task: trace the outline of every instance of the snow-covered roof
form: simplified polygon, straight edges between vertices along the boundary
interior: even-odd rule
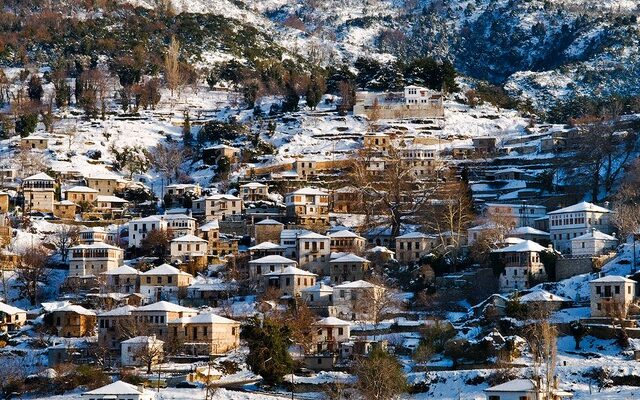
[[[203,232],[206,232],[210,230],[218,230],[219,228],[219,223],[217,219],[215,219],[199,227],[199,230]]]
[[[160,301],[155,303],[139,307],[136,311],[149,312],[155,312],[159,311],[166,312],[188,312],[197,313],[196,309],[189,308],[173,303],[165,301]]]
[[[196,219],[184,213],[169,213],[171,214],[166,214],[162,216],[164,220],[194,220]]]
[[[225,200],[240,201],[241,199],[233,195],[227,194],[211,194],[213,195],[206,196],[205,199],[208,200]]]
[[[145,343],[156,344],[162,344],[165,342],[155,337],[157,336],[137,336],[132,338],[125,340],[120,343],[124,344]]]
[[[250,251],[263,250],[268,250],[283,249],[280,245],[270,242],[267,241],[248,248]]]
[[[296,267],[290,266],[289,266],[280,271],[276,271],[265,274],[262,276],[278,276],[289,275],[310,276],[317,276],[317,275],[311,272],[300,269]]]
[[[66,191],[64,192],[72,192],[91,193],[98,193],[98,190],[85,186],[74,186],[64,190]]]
[[[98,195],[97,198],[96,198],[98,202],[102,202],[121,203],[130,203],[126,200],[112,195]]]
[[[28,177],[24,179],[24,181],[37,180],[41,181],[43,180],[50,181],[54,181],[54,179],[45,173],[43,172],[36,174]]]
[[[68,305],[61,308],[55,309],[54,312],[72,312],[78,314],[90,316],[94,316],[97,314],[96,313],[83,307],[79,305]]]
[[[547,232],[530,227],[526,226],[524,227],[519,227],[512,229],[507,233],[510,234],[532,235],[535,235],[543,236],[547,236],[551,235]]]
[[[285,225],[275,220],[267,218],[256,223],[255,225]]]
[[[334,289],[342,289],[361,288],[373,288],[378,286],[374,284],[363,280],[358,280],[356,281],[343,283],[343,284],[334,286]]]
[[[302,289],[301,291],[306,292],[326,292],[328,293],[333,292],[333,287],[332,287],[321,282],[313,286]]]
[[[269,255],[257,259],[249,261],[250,264],[297,264],[297,261],[278,255]]]
[[[536,302],[560,302],[567,301],[567,299],[556,295],[544,290],[536,290],[520,297],[519,300],[521,303]]]
[[[400,236],[396,237],[396,239],[415,239],[426,238],[430,238],[432,237],[428,235],[421,232],[411,232]]]
[[[69,200],[62,200],[55,203],[53,204],[57,205],[72,206],[76,206],[76,203],[73,202]]]
[[[341,231],[333,232],[329,233],[328,236],[332,238],[361,238],[359,235],[351,231],[347,230],[339,230]]]
[[[238,186],[241,188],[249,188],[253,189],[258,188],[263,188],[268,187],[268,185],[257,182],[251,182]]]
[[[283,229],[280,236],[282,241],[282,239],[293,239],[311,232],[311,231],[304,229]]]
[[[105,275],[135,275],[140,274],[140,271],[136,269],[126,265],[123,265],[119,267],[111,270],[106,271],[101,274]]]
[[[328,196],[328,193],[320,189],[311,187],[304,187],[288,194],[291,195],[321,195]]]
[[[382,253],[395,254],[395,252],[391,250],[384,246],[376,246],[372,248],[365,251],[368,253]]]
[[[178,268],[172,266],[168,264],[163,264],[159,266],[151,269],[145,272],[141,273],[141,275],[176,275],[180,274],[187,275],[191,276],[191,275],[178,269]]]
[[[180,318],[168,321],[168,323],[173,323],[190,324],[188,323],[197,324],[240,324],[237,321],[230,319],[211,313],[204,313],[193,316]]]
[[[352,262],[357,263],[370,262],[366,259],[358,256],[352,253],[350,253],[343,256],[330,261],[330,263],[339,263]]]
[[[540,252],[548,249],[535,242],[528,240],[526,240],[521,242],[504,248],[493,250],[493,252],[500,253],[507,253],[512,252],[510,253],[531,252]]]
[[[350,322],[342,320],[338,318],[334,317],[327,317],[313,323],[313,325],[318,326],[350,326],[351,324]]]
[[[583,201],[574,205],[559,209],[548,213],[549,215],[565,213],[578,212],[595,212],[608,213],[612,212],[609,209],[595,205],[595,204]]]
[[[117,381],[107,385],[94,390],[83,393],[82,396],[101,395],[113,395],[117,396],[124,395],[138,395],[146,393],[140,390],[137,386],[121,381]]]
[[[9,315],[13,315],[21,313],[26,313],[26,311],[16,307],[7,304],[2,302],[0,302],[0,313],[4,313]]]
[[[515,379],[502,384],[485,389],[485,391],[498,392],[526,392],[531,391],[537,389],[534,381],[530,379]]]
[[[170,241],[173,242],[203,242],[207,243],[207,241],[206,240],[194,235],[190,234],[185,234],[187,235],[180,236]]]
[[[611,276],[606,276],[595,279],[589,282],[592,283],[637,283],[633,280],[622,276],[614,275],[609,275]]]
[[[329,237],[324,235],[319,234],[315,232],[308,232],[298,236],[298,238],[303,239],[329,239]]]
[[[595,229],[593,229],[588,232],[584,234],[577,237],[571,239],[571,241],[583,240],[592,239],[597,240],[601,240],[616,241],[617,239],[613,236],[604,233]]]
[[[120,307],[104,312],[98,314],[98,317],[105,317],[122,316],[126,316],[131,315],[132,311],[136,310],[136,307],[131,305],[126,305],[121,307]]]
[[[149,216],[141,218],[133,219],[129,221],[129,224],[134,223],[154,222],[158,222],[162,221],[162,218],[161,217],[156,215],[151,215],[153,216]]]
[[[84,249],[106,249],[122,251],[122,249],[118,247],[102,242],[93,242],[95,243],[87,244],[80,244],[69,248],[69,250]]]

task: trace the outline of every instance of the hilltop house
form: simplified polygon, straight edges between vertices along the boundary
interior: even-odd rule
[[[329,201],[329,194],[322,190],[310,187],[306,187],[287,194],[285,198],[286,212],[287,217],[295,221],[297,225],[307,226],[328,225],[329,219],[328,213]]]
[[[214,219],[220,219],[224,220],[229,217],[242,214],[243,206],[243,201],[239,198],[235,196],[226,194],[215,194],[195,200],[192,205],[192,211],[194,215],[204,216],[206,221],[210,221]]]
[[[186,287],[190,285],[193,281],[193,276],[174,267],[168,264],[163,264],[140,274],[140,293],[150,299],[156,301],[161,299],[174,300],[178,298],[182,288],[186,293]]]
[[[267,218],[254,224],[255,238],[255,242],[259,244],[264,242],[268,242],[279,243],[281,234],[285,225],[281,223],[272,219]]]
[[[395,243],[397,260],[401,263],[406,264],[416,262],[424,255],[430,252],[435,248],[436,242],[436,237],[419,232],[412,232],[396,237]]]
[[[376,301],[384,296],[385,288],[363,280],[349,282],[334,286],[333,291],[333,306],[332,311],[336,317],[347,320],[352,320],[367,321],[373,318],[371,308]]]
[[[197,310],[185,307],[166,301],[162,301],[139,307],[131,311],[135,323],[145,326],[149,332],[153,332],[161,338],[166,338],[169,333],[167,329],[168,322],[180,318],[194,316],[198,314]]]
[[[288,267],[297,267],[297,262],[279,255],[270,255],[249,261],[249,276],[251,280],[260,279],[265,274],[270,272],[281,271]]]
[[[346,342],[350,340],[350,333],[351,323],[335,317],[327,317],[313,323],[312,326],[316,330],[312,338],[313,345],[312,350],[315,353],[329,352],[334,353],[338,351],[340,343]]]
[[[169,341],[180,344],[181,350],[187,354],[196,355],[212,355],[225,353],[239,346],[239,339],[240,323],[236,321],[216,315],[212,313],[203,313],[196,315],[183,317],[171,320],[168,322]]]
[[[159,362],[162,360],[164,351],[164,341],[159,339],[154,335],[149,336],[138,336],[125,340],[121,342],[121,366],[145,366],[149,359],[154,364]]]
[[[571,239],[571,255],[575,257],[586,256],[584,257],[598,256],[616,249],[618,242],[615,236],[608,235],[599,231],[594,228],[592,228],[589,232]]]
[[[128,247],[133,247],[140,248],[143,240],[147,237],[148,233],[154,230],[166,230],[168,227],[167,221],[163,220],[160,216],[149,216],[143,218],[133,219],[128,222],[129,237],[128,242]]]
[[[99,195],[114,195],[117,190],[124,187],[124,182],[118,175],[112,174],[98,174],[85,177],[85,179],[87,186],[96,190],[97,190]]]
[[[137,386],[121,381],[117,381],[115,382],[91,391],[84,392],[81,396],[83,400],[155,400],[155,394],[152,390],[146,389],[142,386]]]
[[[2,302],[0,302],[0,334],[5,334],[10,331],[14,331],[19,329],[26,323],[27,315],[26,311],[12,306]]]
[[[501,291],[506,291],[519,290],[529,288],[531,283],[541,281],[546,279],[545,269],[541,259],[540,254],[548,249],[532,241],[522,241],[522,242],[492,251],[492,253],[499,255],[504,263],[505,269],[499,278],[499,284]]]
[[[129,266],[124,265],[117,268],[103,272],[102,274],[105,278],[104,287],[105,292],[112,292],[128,294],[137,293],[139,288],[139,277],[140,271]]]
[[[612,227],[610,223],[611,210],[586,202],[582,202],[577,204],[554,211],[548,213],[550,234],[555,249],[564,253],[569,253],[571,250],[571,239],[588,233],[593,228],[607,234],[612,233]]]
[[[48,144],[49,138],[47,137],[33,135],[29,135],[31,136],[24,137],[20,139],[20,145],[34,150],[48,150]]]
[[[313,273],[291,266],[286,267],[286,268],[263,274],[263,288],[273,288],[279,290],[284,295],[294,297],[300,296],[302,290],[315,285],[317,275]]]
[[[137,328],[144,331],[142,324],[136,327],[131,312],[137,308],[128,304],[127,305],[97,314],[98,334],[98,345],[111,351],[115,351],[120,348],[119,341],[125,337],[128,330]]]
[[[346,281],[353,281],[365,279],[369,273],[370,265],[370,261],[351,253],[350,253],[329,261],[330,267],[330,271],[331,281],[339,284]]]
[[[391,119],[414,118],[444,118],[443,94],[423,87],[410,85],[405,87],[403,92],[398,92],[380,93],[361,91],[356,93],[356,102],[353,108],[353,114],[357,116],[365,116],[369,118]]]
[[[191,234],[187,234],[173,239],[170,244],[171,261],[180,261],[185,263],[192,262],[197,266],[202,267],[206,265],[208,252],[208,244],[207,240],[201,238]]]
[[[90,336],[94,334],[96,322],[96,314],[92,311],[78,305],[68,305],[54,310],[49,314],[49,319],[45,318],[45,321],[51,321],[52,326],[56,332],[57,336],[64,337],[79,337]]]
[[[95,278],[104,273],[115,269],[122,265],[124,257],[124,252],[121,248],[105,243],[106,233],[102,228],[88,228],[79,232],[79,244],[69,248],[68,252],[69,270],[68,278],[88,279]]]
[[[366,245],[366,239],[353,232],[346,230],[339,230],[341,231],[327,233],[330,239],[330,248],[331,252],[350,252],[360,254],[363,252]]]
[[[258,182],[251,182],[239,186],[239,197],[245,202],[250,202],[264,200],[268,200],[269,190],[269,186]]]
[[[25,178],[22,183],[22,190],[24,197],[24,206],[25,210],[34,211],[53,212],[54,208],[55,186],[55,180],[45,173],[41,173]]]
[[[636,295],[636,281],[620,276],[606,276],[590,281],[590,305],[592,317],[613,317],[617,314],[625,315],[630,305],[635,301]]]

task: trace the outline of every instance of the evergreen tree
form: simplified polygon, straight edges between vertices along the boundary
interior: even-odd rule
[[[299,102],[299,96],[297,92],[291,83],[287,83],[285,87],[285,98],[282,105],[282,112],[288,112],[297,111]]]
[[[290,343],[291,333],[290,329],[284,325],[265,316],[263,323],[257,318],[250,319],[241,332],[241,338],[247,341],[249,349],[249,353],[247,357],[247,363],[250,369],[255,373],[261,375],[265,383],[270,385],[281,383],[284,376],[292,371],[293,365],[293,361],[288,351]]]
[[[28,83],[28,89],[27,87],[28,96],[31,100],[37,103],[40,103],[43,95],[44,91],[40,77],[36,74],[32,74],[30,79]]]
[[[191,127],[190,116],[188,110],[184,112],[184,120],[182,130],[183,140],[184,144],[186,147],[190,147],[192,145],[193,141],[193,135],[191,131]]]
[[[305,97],[307,105],[314,111],[321,100],[324,93],[326,89],[326,85],[324,79],[321,75],[316,74],[312,74],[310,80],[309,86]]]
[[[35,131],[38,121],[38,113],[26,113],[28,114],[23,114],[19,116],[15,123],[15,132],[22,137],[26,137]]]

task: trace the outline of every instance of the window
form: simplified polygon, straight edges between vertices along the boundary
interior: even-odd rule
[[[620,287],[621,286],[617,285],[615,287],[615,294],[620,294]]]
[[[343,335],[344,333],[344,328],[340,327],[338,329],[338,335]]]
[[[489,395],[489,400],[500,400],[500,396],[492,395],[490,397]]]

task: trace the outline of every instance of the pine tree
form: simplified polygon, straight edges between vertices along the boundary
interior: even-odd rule
[[[184,112],[184,120],[182,129],[183,141],[185,146],[190,148],[193,142],[193,135],[191,131],[191,127],[190,116],[188,110]]]
[[[243,328],[241,332],[241,338],[247,341],[249,349],[249,353],[247,357],[247,363],[250,369],[255,373],[261,375],[266,384],[278,384],[282,382],[284,376],[292,371],[293,365],[293,361],[288,351],[291,335],[290,329],[284,325],[265,317],[264,321],[261,322],[258,318],[251,319]]]
[[[309,86],[305,97],[307,105],[314,111],[321,100],[324,93],[326,89],[326,85],[324,79],[321,75],[312,74],[310,80]]]
[[[28,89],[27,87],[28,96],[31,100],[37,103],[40,103],[43,95],[44,91],[40,77],[33,73],[28,83]]]
[[[299,96],[295,89],[291,83],[287,83],[285,89],[286,95],[285,93],[285,98],[282,105],[282,112],[288,112],[297,111],[299,102]]]

